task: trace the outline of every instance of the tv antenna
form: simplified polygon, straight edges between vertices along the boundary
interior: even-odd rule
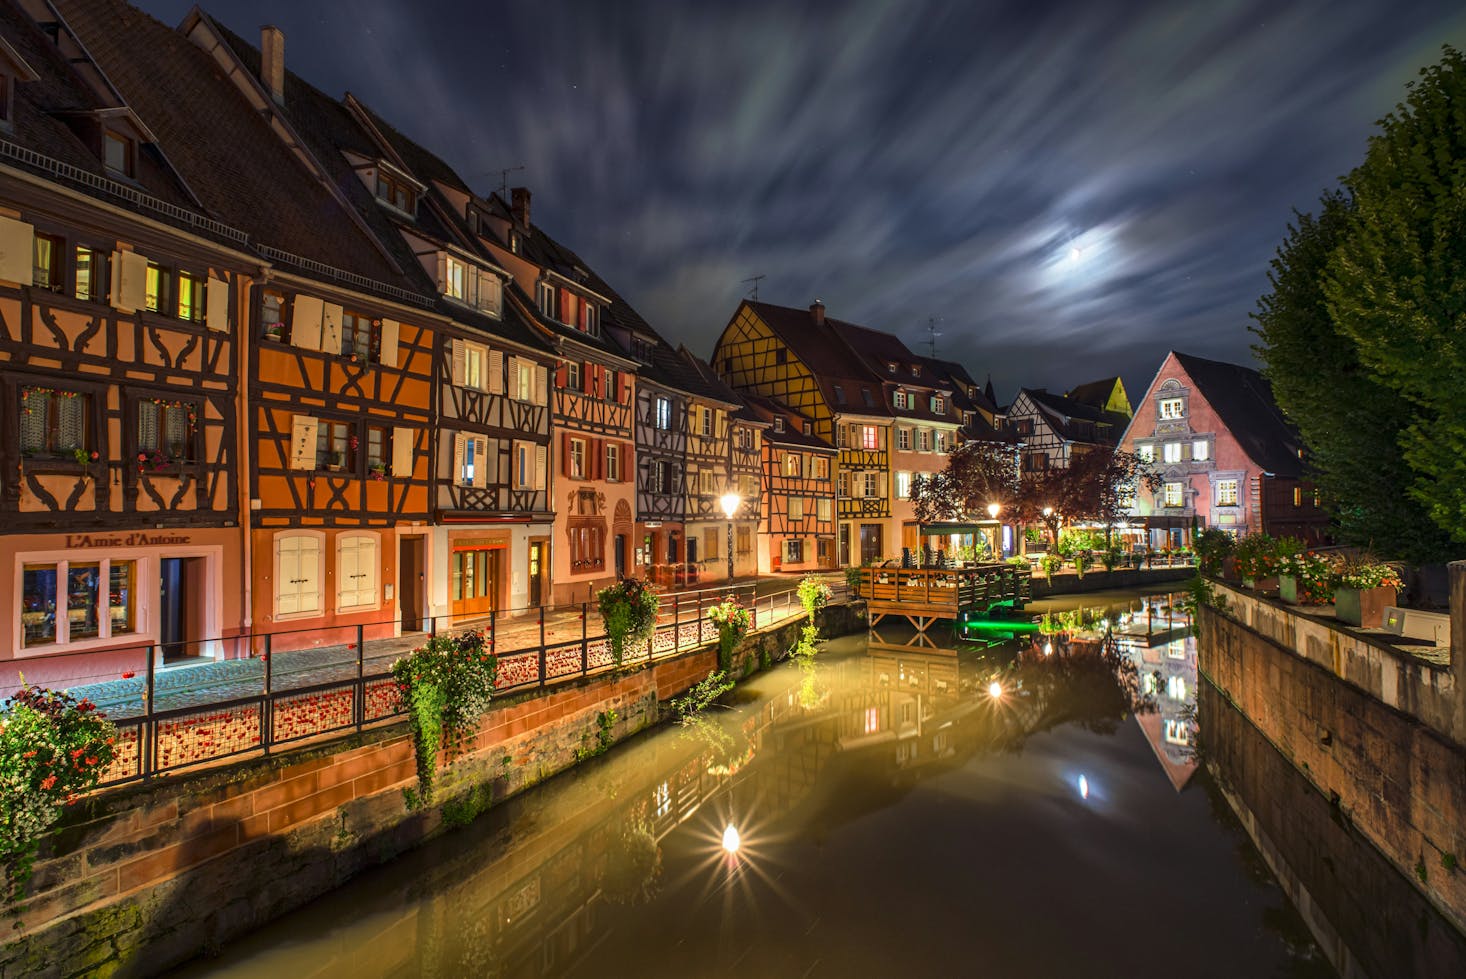
[[[936,317],[929,317],[927,330],[928,334],[928,341],[931,359],[936,360],[936,338],[943,334],[936,329],[936,324],[942,320]]]
[[[507,179],[508,174],[512,172],[522,171],[526,169],[525,165],[519,165],[514,167],[502,168],[498,171],[501,177],[499,189],[499,196],[503,199],[506,195],[508,190]]]
[[[758,274],[741,280],[741,282],[752,284],[747,297],[756,302],[759,298],[759,281],[767,276],[764,274]]]

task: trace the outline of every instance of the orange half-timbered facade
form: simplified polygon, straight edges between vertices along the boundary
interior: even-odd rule
[[[828,569],[835,566],[835,447],[813,434],[812,420],[768,399],[750,395],[750,408],[768,422],[763,438],[762,465],[762,500],[758,572],[770,573]]]

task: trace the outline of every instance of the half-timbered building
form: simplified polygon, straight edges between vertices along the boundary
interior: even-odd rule
[[[226,654],[224,641],[243,629],[243,566],[237,425],[240,385],[239,301],[259,267],[243,231],[212,218],[162,154],[146,121],[111,87],[64,23],[48,34],[8,3],[0,8],[0,91],[5,101],[0,131],[0,569],[0,659],[15,659],[31,681],[64,683],[113,678],[155,654],[170,659]],[[86,651],[88,657],[47,658]]]
[[[686,454],[690,398],[673,380],[680,372],[675,351],[660,339],[637,330],[629,330],[625,341],[638,366],[635,418],[637,461],[636,511],[643,559],[648,578],[666,585],[686,584],[689,555],[684,540],[687,501]]]
[[[745,532],[756,529],[757,493],[751,507],[744,500],[732,467],[734,415],[743,408],[743,399],[715,375],[711,368],[682,346],[675,352],[682,365],[677,382],[689,395],[685,462],[687,491],[685,506],[686,559],[700,582],[727,580],[730,544],[736,560],[739,527]],[[728,493],[740,496],[731,522],[722,509],[722,498]]]
[[[763,434],[761,507],[758,567],[760,574],[834,568],[835,564],[835,492],[834,473],[837,452],[833,445],[813,433],[813,420],[775,401],[755,395],[745,395],[750,410],[768,426]]]
[[[1021,467],[1024,471],[1066,467],[1075,452],[1112,451],[1130,420],[1128,416],[1041,389],[1022,388],[1005,413],[1007,432],[1023,443]]]

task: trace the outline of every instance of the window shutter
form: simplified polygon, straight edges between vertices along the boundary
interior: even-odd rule
[[[462,434],[453,434],[453,448],[452,469],[450,481],[453,485],[461,485],[464,460],[466,437]]]
[[[508,390],[508,396],[517,400],[519,396],[519,378],[518,374],[519,366],[519,357],[510,354],[507,358]]]
[[[0,217],[0,280],[29,286],[33,284],[34,261],[34,226],[28,223],[6,217]]]
[[[111,305],[120,311],[133,313],[146,305],[147,258],[135,252],[113,251],[112,259]]]
[[[416,430],[410,427],[394,427],[392,446],[392,476],[399,478],[412,478],[414,469],[414,455]]]
[[[487,467],[486,463],[487,455],[487,441],[485,437],[475,435],[472,439],[474,443],[475,465],[472,483],[474,487],[482,488],[486,485]]]
[[[465,349],[463,340],[454,338],[451,342],[451,361],[452,383],[457,386],[463,386],[465,375]]]
[[[479,304],[480,309],[498,315],[501,309],[501,284],[497,276],[487,271],[480,271]]]
[[[547,461],[547,448],[544,444],[535,445],[535,467],[533,489],[542,490],[546,489]]]
[[[295,295],[292,305],[291,332],[293,345],[318,351],[322,349],[322,332],[324,305],[323,301],[316,297],[305,295]]]
[[[338,542],[337,577],[337,609],[347,608],[359,604],[356,599],[356,586],[359,562],[358,538],[341,537]]]
[[[505,360],[503,350],[490,349],[488,355],[488,389],[490,393],[503,395],[504,391],[504,368]]]
[[[561,447],[562,453],[562,476],[570,477],[571,473],[571,435],[567,432],[562,432],[562,443]]]
[[[322,333],[320,349],[331,354],[340,354],[342,350],[341,332],[342,328],[343,307],[333,303],[325,303],[323,307],[322,324]]]
[[[590,443],[590,452],[592,456],[589,467],[591,478],[595,480],[604,480],[604,440],[594,439]]]
[[[436,253],[436,280],[439,293],[446,295],[448,291],[447,272],[447,256],[445,252],[440,251]]]
[[[398,367],[398,352],[400,328],[398,321],[384,318],[381,322],[379,338],[379,361],[381,365],[391,367]]]
[[[319,422],[313,416],[295,415],[293,419],[289,463],[289,468],[296,470],[307,470],[315,468],[316,447]]]
[[[544,406],[547,400],[548,376],[548,369],[546,365],[538,364],[533,367],[533,396],[532,400],[535,405]]]
[[[212,275],[208,275],[206,287],[206,324],[209,330],[224,331],[229,330],[229,283]]]

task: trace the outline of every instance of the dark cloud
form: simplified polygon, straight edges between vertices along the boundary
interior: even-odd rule
[[[753,274],[763,274],[761,298],[800,306],[820,296],[832,314],[924,341],[928,318],[940,318],[938,351],[993,377],[1004,397],[1019,383],[1061,389],[1102,373],[1121,372],[1137,394],[1169,348],[1247,361],[1247,317],[1266,284],[1266,266],[1295,206],[1304,208],[1361,158],[1372,123],[1401,97],[1406,82],[1448,42],[1466,46],[1466,16],[1457,3],[1306,2],[998,3],[597,2],[407,3],[384,0],[323,5],[275,0],[223,0],[205,9],[241,33],[267,20],[285,29],[290,66],[330,93],[352,90],[487,191],[498,187],[500,167],[527,166],[508,179],[534,188],[537,221],[581,252],[667,336],[706,355]],[[184,0],[146,0],[141,6],[173,23],[187,10]]]

